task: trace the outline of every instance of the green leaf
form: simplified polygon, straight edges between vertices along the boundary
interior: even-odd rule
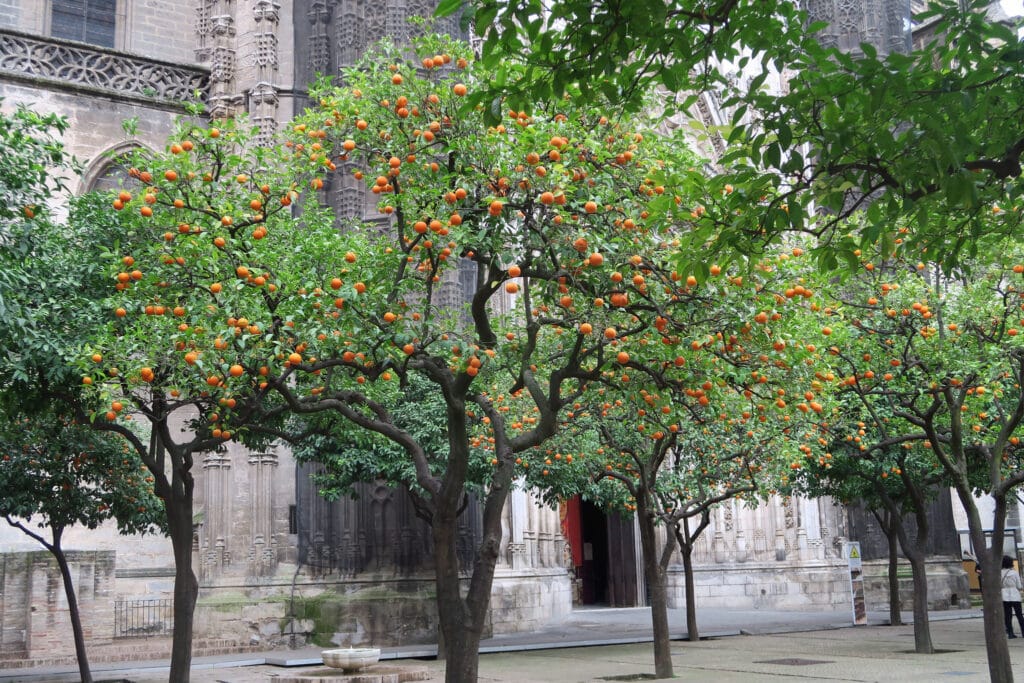
[[[452,14],[465,4],[462,0],[440,0],[434,12],[434,17],[446,17]]]

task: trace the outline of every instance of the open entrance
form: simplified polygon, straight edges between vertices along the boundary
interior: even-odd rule
[[[571,547],[575,576],[574,605],[586,606],[633,607],[638,606],[638,571],[633,518],[607,514],[592,503],[582,500],[577,496],[563,503],[563,532]]]

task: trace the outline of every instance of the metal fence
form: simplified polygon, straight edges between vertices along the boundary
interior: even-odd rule
[[[173,600],[167,599],[147,599],[145,600],[121,600],[115,601],[114,610],[114,638],[150,637],[170,635],[173,630]]]

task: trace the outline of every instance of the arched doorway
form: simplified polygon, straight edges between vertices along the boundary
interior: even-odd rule
[[[599,507],[576,496],[563,503],[563,532],[571,547],[575,579],[574,604],[581,606],[631,607],[639,605],[640,592],[634,519],[616,514],[607,514]]]

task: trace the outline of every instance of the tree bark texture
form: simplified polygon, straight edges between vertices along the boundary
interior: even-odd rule
[[[670,642],[667,607],[666,573],[660,565],[655,526],[655,517],[643,495],[637,497],[637,511],[644,571],[648,589],[650,594],[652,626],[654,642],[655,676],[659,678],[670,678],[674,676]]]
[[[90,667],[88,662],[84,635],[81,622],[81,617],[72,577],[66,556],[60,544],[60,532],[54,530],[54,542],[50,549],[56,560],[62,577],[73,631],[73,636],[81,683],[92,683],[92,677]]]
[[[169,678],[170,683],[188,683],[190,679],[194,615],[194,611],[198,595],[198,582],[192,568],[193,522],[193,500],[191,490],[182,497],[166,503],[169,535],[171,539],[175,563],[174,598],[173,610],[174,622],[170,671]]]

